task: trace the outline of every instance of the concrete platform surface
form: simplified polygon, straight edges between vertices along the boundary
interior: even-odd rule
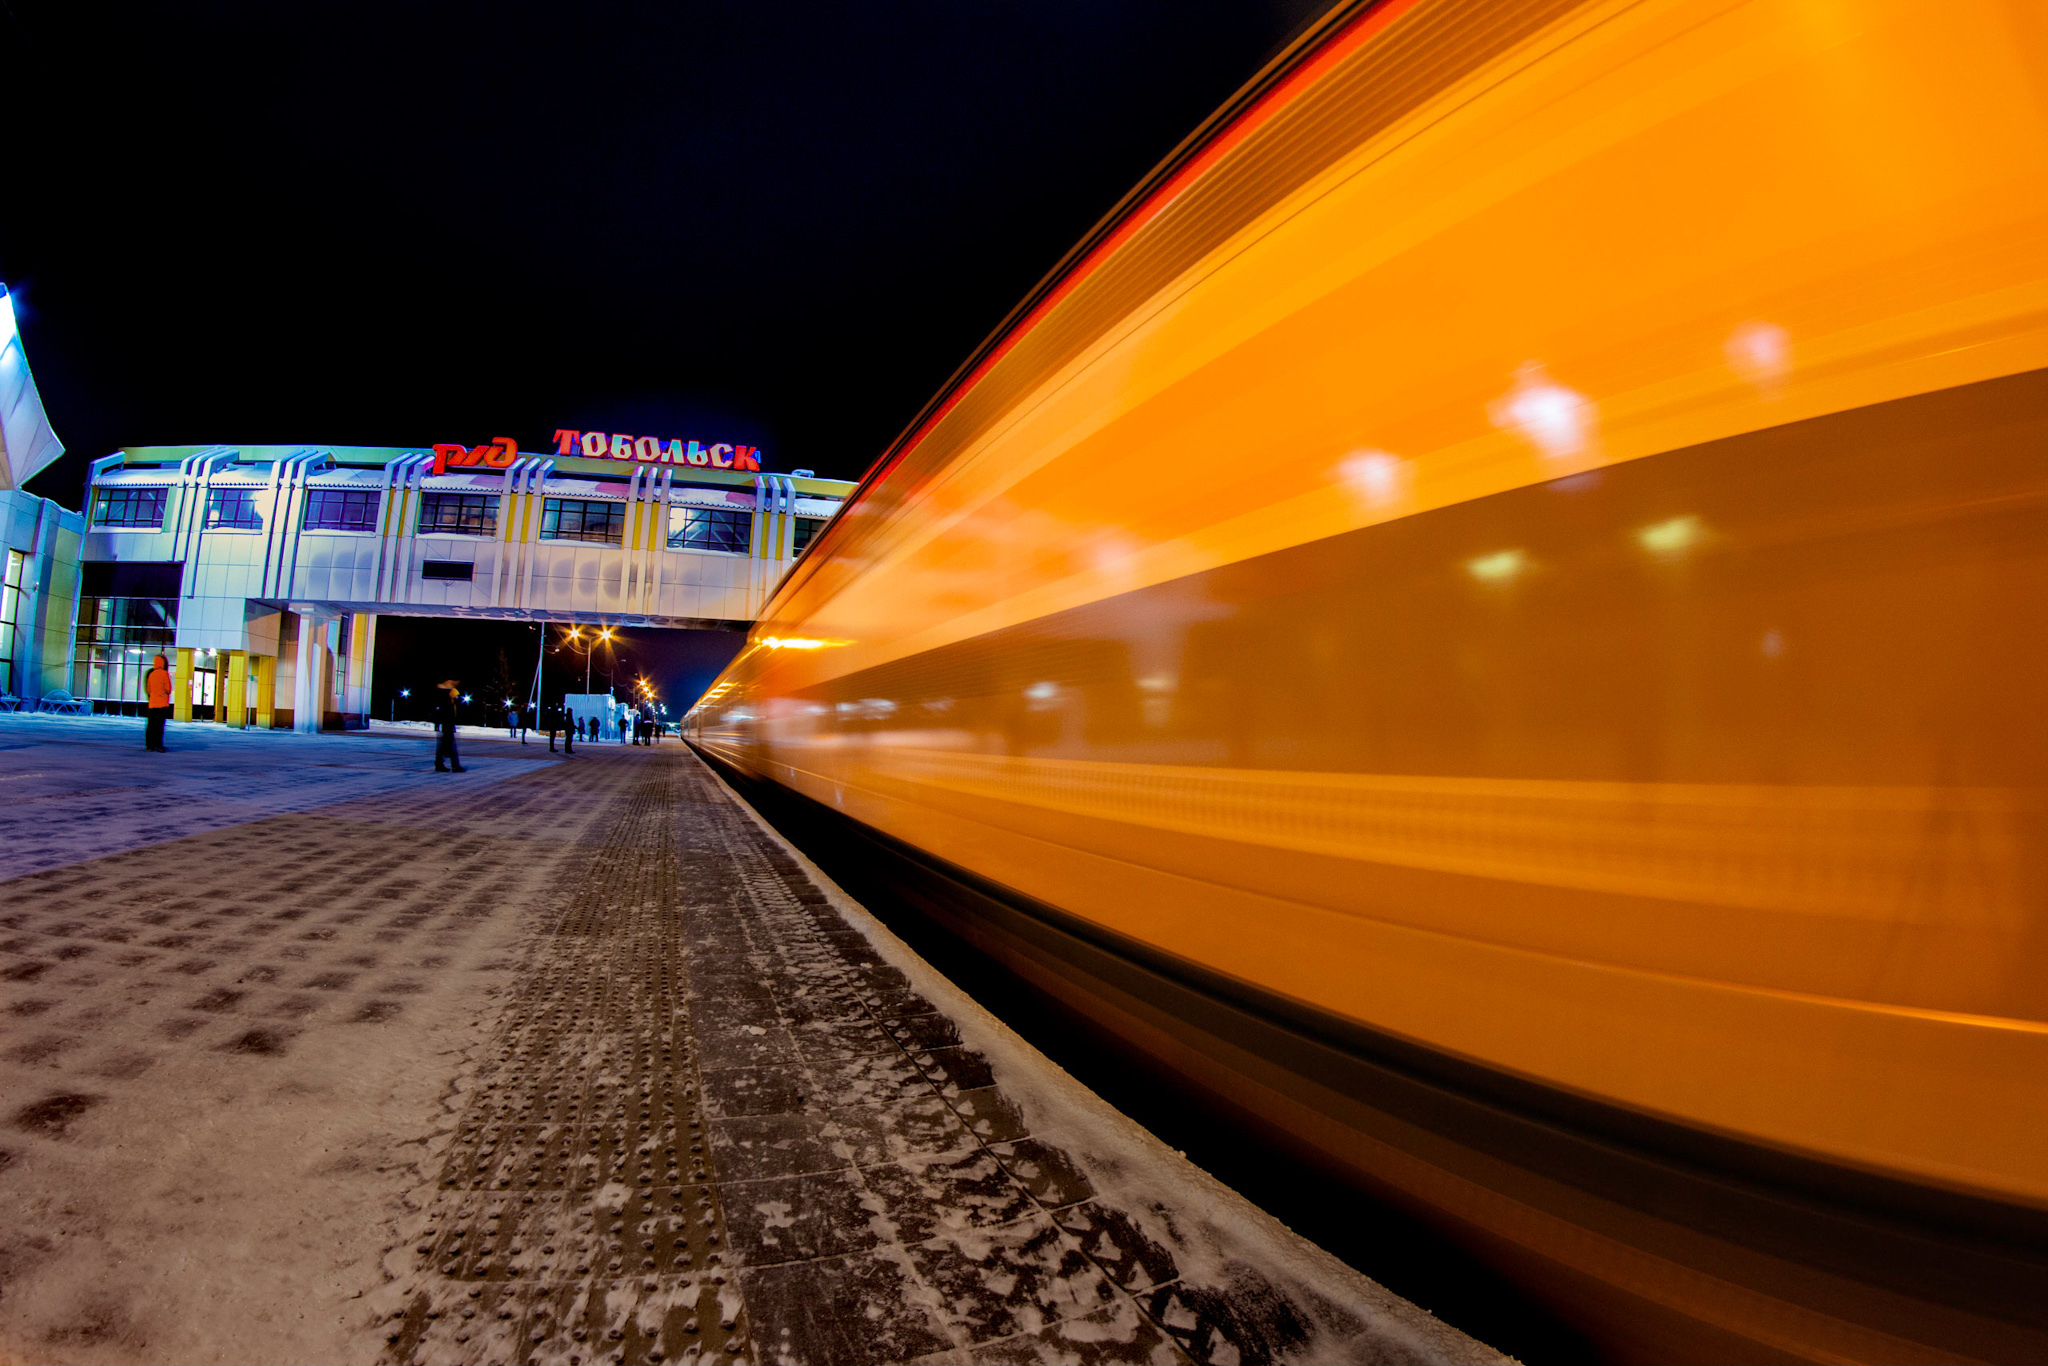
[[[1483,1362],[1503,1359],[1300,1240],[1152,1139],[976,1007],[790,849],[684,747],[591,746],[565,761],[531,745],[465,741],[465,775],[434,775],[429,744],[399,735],[306,736],[173,726],[168,755],[143,754],[137,720],[0,716],[0,1362]]]

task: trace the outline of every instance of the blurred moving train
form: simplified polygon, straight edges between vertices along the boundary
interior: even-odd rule
[[[731,773],[786,788],[944,876],[930,913],[1220,1108],[1258,1121],[1325,1170],[1432,1217],[1626,1359],[1839,1361],[2048,1360],[2048,101],[2048,5],[2020,0],[1386,0],[1334,10],[1198,132],[1072,252],[921,414],[779,589],[747,647],[688,721],[694,744]]]

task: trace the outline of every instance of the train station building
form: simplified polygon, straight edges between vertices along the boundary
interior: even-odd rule
[[[801,471],[763,471],[759,449],[742,444],[565,429],[555,431],[541,453],[523,452],[513,438],[418,446],[132,446],[93,462],[82,513],[22,487],[64,453],[34,386],[4,284],[0,291],[0,707],[131,713],[145,708],[144,676],[158,652],[174,661],[176,717],[266,728],[338,729],[367,723],[377,617],[392,614],[651,627],[743,629],[854,486]]]
[[[368,711],[377,618],[389,614],[685,628],[742,629],[852,488],[847,482],[760,471],[757,453],[746,447],[574,431],[556,434],[559,454],[523,454],[512,440],[413,448],[330,446],[129,447],[94,463],[85,513],[69,691],[99,712],[140,709],[144,674],[157,652],[174,659],[178,715],[235,725],[319,730],[364,724]]]

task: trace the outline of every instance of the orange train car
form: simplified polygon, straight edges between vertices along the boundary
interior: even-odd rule
[[[929,869],[958,895],[926,898],[948,926],[1223,1110],[1253,1117],[1327,1173],[1423,1212],[1626,1359],[1839,1361],[2048,1360],[2048,93],[2048,10],[2029,0],[1391,0],[1332,11],[1135,190],[1008,319],[891,449],[775,595],[746,648],[688,720],[692,742],[729,771],[792,793]]]

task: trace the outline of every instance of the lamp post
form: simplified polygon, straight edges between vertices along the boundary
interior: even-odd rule
[[[611,628],[602,628],[597,631],[588,645],[582,645],[581,626],[573,626],[568,630],[567,639],[577,641],[586,657],[586,682],[585,695],[589,695],[591,680],[592,653],[596,644],[601,642],[609,645],[613,634]]]
[[[535,672],[529,696],[529,700],[534,726],[539,727],[543,721],[542,709],[544,704],[544,665],[546,649],[546,626],[544,622],[535,623],[538,640]]]
[[[395,724],[395,714],[397,701],[402,698],[409,698],[411,692],[406,688],[400,688],[392,700],[391,709],[391,721]]]
[[[585,698],[590,695],[594,648],[599,642],[611,647],[613,639],[613,629],[608,627],[597,629],[586,644],[579,625],[571,625],[564,640],[577,642],[586,658],[586,669]]]

